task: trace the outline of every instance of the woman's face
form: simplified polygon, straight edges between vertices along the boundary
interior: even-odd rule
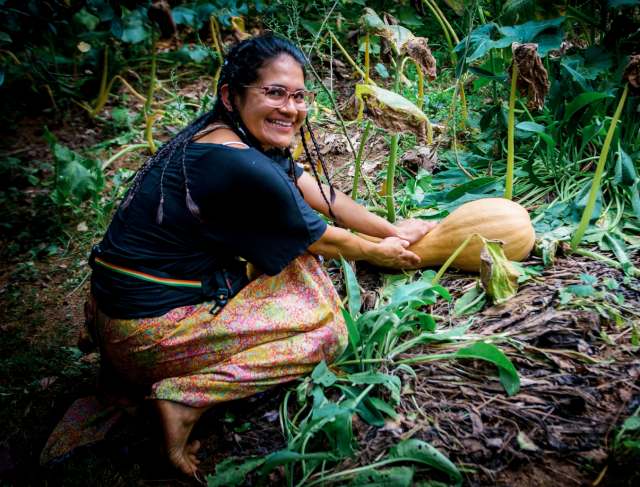
[[[264,149],[288,147],[304,121],[306,114],[306,110],[302,110],[295,103],[292,97],[288,98],[286,103],[282,107],[276,108],[270,106],[263,91],[255,88],[246,88],[244,96],[236,98],[236,104],[241,118],[247,128],[251,133],[262,145]],[[295,59],[286,54],[282,54],[268,62],[258,70],[259,78],[250,85],[254,87],[273,86],[283,87],[290,92],[305,89],[303,72],[301,67]]]

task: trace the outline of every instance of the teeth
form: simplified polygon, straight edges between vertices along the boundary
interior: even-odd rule
[[[285,122],[277,120],[270,120],[270,123],[274,123],[273,124],[285,127],[291,127],[292,125],[293,124],[289,122]]]

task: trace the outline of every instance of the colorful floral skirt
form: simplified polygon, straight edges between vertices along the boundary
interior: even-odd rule
[[[151,387],[151,398],[169,400],[196,407],[202,407],[251,395],[310,372],[319,361],[332,362],[341,354],[347,344],[347,333],[340,309],[340,300],[330,280],[315,257],[307,253],[292,262],[277,276],[262,275],[248,284],[217,314],[212,314],[213,301],[177,308],[160,317],[140,319],[105,319],[98,330],[102,351],[115,370],[136,384],[145,384]]]

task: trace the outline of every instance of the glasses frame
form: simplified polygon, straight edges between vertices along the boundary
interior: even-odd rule
[[[284,99],[283,103],[274,105],[270,104],[273,108],[281,108],[287,105],[291,97],[302,92],[305,97],[310,96],[312,100],[308,103],[303,101],[303,104],[299,104],[294,101],[294,106],[301,111],[308,111],[309,107],[315,100],[315,93],[306,89],[291,91],[282,86],[276,85],[267,85],[263,86],[253,85],[244,85],[244,88],[252,88],[261,90],[265,96],[266,100],[271,101],[266,95],[268,90],[275,88],[283,90],[288,95]]]

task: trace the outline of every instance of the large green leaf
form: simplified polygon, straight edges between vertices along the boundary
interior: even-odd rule
[[[506,392],[510,397],[519,391],[520,385],[520,380],[517,371],[509,359],[494,345],[482,342],[476,342],[470,346],[460,349],[453,354],[455,358],[479,359],[490,362],[498,367],[500,381]]]
[[[145,40],[150,36],[150,28],[147,21],[146,12],[142,9],[137,9],[130,12],[123,8],[124,16],[120,19],[115,19],[112,23],[111,30],[113,35],[117,38],[126,43],[136,44]]]
[[[416,462],[430,466],[447,474],[451,480],[458,484],[462,482],[462,476],[457,467],[442,453],[430,444],[418,439],[411,439],[402,441],[392,448],[387,458]]]
[[[329,387],[335,383],[337,379],[336,375],[328,369],[326,362],[323,359],[314,369],[311,375],[311,377],[314,383],[322,385],[325,387]]]

